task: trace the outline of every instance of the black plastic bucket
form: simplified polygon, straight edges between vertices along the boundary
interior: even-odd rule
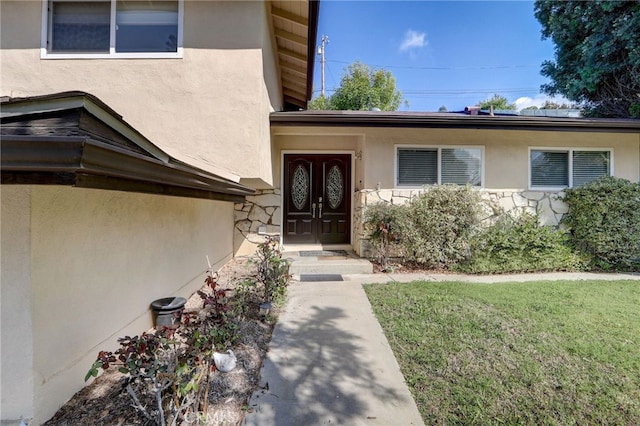
[[[150,304],[156,315],[155,325],[157,329],[165,326],[171,326],[177,322],[178,313],[182,311],[187,301],[184,297],[169,297],[165,298],[159,299]]]

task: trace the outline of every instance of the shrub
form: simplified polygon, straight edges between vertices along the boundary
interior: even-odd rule
[[[540,225],[537,217],[530,214],[524,214],[515,218],[504,212],[493,225],[478,230],[471,240],[471,258],[456,267],[458,271],[474,273],[493,273],[578,270],[583,269],[585,265],[585,260],[575,253],[568,244],[566,234],[552,227]]]
[[[280,249],[278,239],[271,237],[266,237],[265,241],[259,244],[256,254],[257,278],[257,282],[262,284],[264,291],[264,297],[263,301],[268,303],[281,301],[285,295],[287,287],[291,277],[289,273],[290,265],[288,259],[283,259]]]
[[[400,247],[402,216],[406,208],[397,205],[382,203],[379,203],[368,206],[364,214],[364,222],[366,227],[369,232],[369,239],[375,256],[384,270],[387,270],[389,258],[393,256],[399,256],[401,253]]]
[[[607,270],[638,270],[638,264],[640,257],[640,184],[623,179],[612,177],[604,177],[593,182],[566,191],[565,201],[569,206],[569,211],[563,218],[562,223],[568,227],[573,244],[579,249],[592,256],[595,267]]]
[[[480,203],[480,195],[469,186],[447,185],[437,185],[413,199],[407,206],[406,219],[401,223],[402,246],[409,259],[430,267],[446,267],[465,259],[469,254],[469,238],[473,230],[479,223],[478,215]]]

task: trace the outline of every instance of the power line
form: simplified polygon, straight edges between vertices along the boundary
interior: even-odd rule
[[[484,66],[476,66],[454,67],[437,67],[415,66],[386,65],[385,65],[372,64],[369,66],[380,68],[410,69],[423,70],[441,70],[445,71],[458,70],[482,70],[505,69],[528,68],[539,68],[541,64],[531,65],[506,65]],[[346,64],[351,64],[352,62],[343,61],[337,60],[332,60],[326,59],[326,62],[332,62]]]
[[[495,93],[495,94],[510,93],[539,92],[539,88],[496,88],[492,89],[462,89],[440,90],[405,90],[399,89],[403,95],[454,95],[459,94],[463,95],[468,94],[472,94]]]
[[[462,89],[440,90],[405,90],[399,89],[403,96],[410,96],[414,97],[423,96],[461,95],[484,94],[520,93],[539,93],[539,88],[496,88],[492,89]],[[326,92],[335,92],[337,88],[326,88]],[[320,91],[314,89],[314,93]]]

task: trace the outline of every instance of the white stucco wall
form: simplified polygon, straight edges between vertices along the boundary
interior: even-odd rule
[[[180,159],[226,177],[239,177],[249,184],[266,187],[271,184],[269,113],[283,108],[266,3],[261,1],[186,1],[184,8],[184,56],[178,59],[40,59],[42,1],[1,1],[0,30],[1,60],[0,96],[33,96],[71,90],[85,91],[97,96],[155,144]]]
[[[18,420],[22,417],[28,419],[34,416],[33,391],[34,382],[33,373],[33,332],[31,312],[31,234],[29,229],[31,220],[31,191],[30,187],[5,186],[0,186],[1,222],[0,289],[0,413],[2,421]]]
[[[233,255],[233,204],[226,202],[54,186],[15,187],[5,186],[2,190],[3,223],[2,246],[3,335],[2,366],[16,364],[24,371],[32,371],[32,406],[36,424],[51,417],[62,404],[85,385],[83,379],[99,350],[117,348],[116,339],[121,336],[138,334],[152,327],[153,318],[149,305],[155,299],[168,296],[188,296],[203,285],[208,257],[217,270]],[[10,414],[4,408],[19,404],[29,407],[19,400],[15,389],[29,386],[29,374],[24,381],[16,375],[3,376],[3,396],[2,419]],[[13,295],[6,303],[17,300],[21,305],[6,312],[20,311],[18,317],[5,320],[5,292]],[[19,346],[25,340],[25,353],[5,350]],[[18,270],[5,272],[5,261],[18,266]],[[5,223],[17,226],[5,235]],[[30,235],[27,219],[30,210]],[[13,330],[5,338],[5,329]],[[30,259],[26,265],[19,259]],[[32,356],[32,363],[25,359]]]
[[[636,133],[580,132],[515,130],[380,128],[323,127],[276,127],[272,129],[276,157],[281,149],[316,151],[320,146],[333,147],[337,144],[362,151],[362,160],[355,161],[356,189],[374,189],[378,186],[387,189],[395,188],[395,145],[436,146],[453,146],[484,147],[484,189],[528,190],[529,147],[562,148],[600,148],[613,150],[613,175],[636,182],[640,181],[640,135]]]

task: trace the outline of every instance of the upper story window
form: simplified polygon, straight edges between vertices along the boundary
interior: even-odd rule
[[[416,186],[451,183],[463,185],[482,186],[482,148],[450,147],[397,147],[396,154],[396,186]]]
[[[612,172],[610,150],[590,149],[537,149],[530,149],[530,185],[531,189],[545,188],[554,189],[579,186],[603,176],[610,176]]]
[[[115,57],[132,58],[177,58],[182,56],[182,40],[183,0],[137,1],[110,0],[106,1],[71,1],[45,0],[45,10],[43,14],[43,35],[42,58],[104,58]]]

